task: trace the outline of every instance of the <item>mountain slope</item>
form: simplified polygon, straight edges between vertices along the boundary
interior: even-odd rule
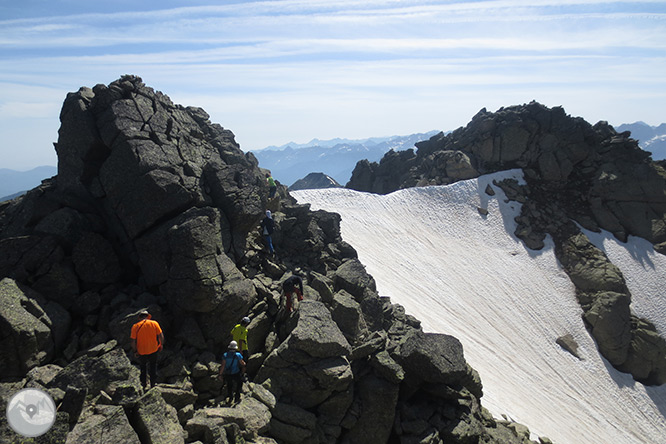
[[[521,204],[505,201],[505,194],[496,186],[494,198],[485,193],[486,186],[509,176],[521,177],[517,170],[489,175],[445,186],[405,189],[384,196],[339,189],[298,191],[292,194],[302,203],[309,202],[313,208],[341,213],[342,237],[358,250],[360,259],[375,278],[380,293],[405,306],[407,312],[421,319],[426,330],[451,334],[461,339],[470,365],[478,371],[484,386],[483,405],[496,416],[506,415],[528,426],[533,433],[550,437],[555,443],[635,443],[660,442],[666,429],[666,386],[648,387],[634,381],[630,375],[618,372],[600,356],[581,319],[582,312],[575,298],[573,286],[555,258],[551,239],[547,236],[543,250],[528,250],[514,234]],[[607,233],[598,235],[585,231],[623,272],[633,295],[632,309],[655,324],[662,336],[666,332],[665,295],[660,286],[666,276],[666,257],[656,254],[648,242],[632,237],[624,245]],[[579,347],[580,361],[554,342],[566,333],[572,335]],[[488,209],[485,217],[477,208]]]

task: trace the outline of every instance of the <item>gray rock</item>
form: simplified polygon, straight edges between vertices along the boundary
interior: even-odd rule
[[[631,299],[624,293],[604,292],[597,295],[591,307],[584,315],[584,319],[590,324],[592,333],[597,341],[601,353],[614,365],[620,365],[626,360],[631,341],[631,325],[629,304]]]
[[[333,295],[331,314],[334,320],[347,339],[351,344],[355,343],[358,338],[367,334],[367,328],[360,304],[350,294],[342,290]]]
[[[463,386],[468,388],[477,397],[482,397],[482,388],[475,380],[474,376],[463,355],[462,344],[454,337],[442,334],[424,333],[416,331],[409,335],[401,346],[396,358],[406,373],[406,377],[414,377],[423,384],[434,385]]]
[[[626,292],[626,285],[621,272],[615,265],[610,262],[603,252],[591,244],[585,235],[579,233],[568,238],[562,245],[558,257],[576,287],[583,291],[601,291]]]
[[[76,424],[83,409],[87,394],[87,388],[80,389],[72,386],[68,386],[58,410],[68,413],[68,417],[70,425]]]
[[[330,313],[323,303],[319,302],[306,300],[302,303],[298,312],[298,323],[296,327],[292,332],[285,342],[286,347],[293,348],[302,351],[315,358],[325,358],[343,355],[349,355],[351,351],[351,347],[337,325],[333,320]]]
[[[52,380],[48,387],[65,390],[69,385],[82,389],[87,389],[89,396],[94,396],[103,390],[111,394],[117,386],[129,383],[138,388],[140,384],[138,376],[138,371],[131,363],[122,349],[115,349],[110,352],[97,357],[82,356],[64,367]]]
[[[369,289],[372,291],[376,291],[376,284],[374,280],[367,272],[361,262],[356,259],[352,259],[342,264],[335,272],[335,284],[348,292],[357,298],[364,293],[365,289]]]
[[[189,405],[194,404],[197,398],[197,394],[192,391],[179,388],[175,386],[164,385],[160,385],[155,388],[155,390],[159,391],[162,397],[166,403],[172,406],[176,409],[179,410]]]
[[[557,338],[556,343],[564,349],[573,355],[580,360],[584,359],[578,354],[578,345],[577,343],[571,334],[567,334]]]
[[[273,330],[273,321],[266,312],[262,312],[257,315],[252,317],[250,324],[248,326],[248,347],[250,354],[260,353],[264,348],[267,336]]]
[[[232,423],[237,425],[242,432],[243,438],[247,440],[253,440],[261,433],[268,431],[271,417],[268,407],[256,399],[246,397],[238,404],[233,408],[222,407],[220,408],[209,408],[197,410],[193,418],[188,421],[185,428],[190,439],[195,438],[195,439],[204,438],[204,442],[210,442],[210,439],[221,426]]]
[[[309,286],[318,292],[323,302],[328,304],[332,303],[333,299],[333,282],[325,276],[319,273],[315,272],[310,272]]]
[[[29,300],[13,279],[5,278],[0,283],[0,336],[2,340],[0,344],[0,355],[2,359],[0,363],[0,371],[7,376],[22,376],[29,370],[46,362],[52,357],[54,350],[53,335],[45,322],[46,314],[33,300]]]
[[[376,370],[377,374],[393,384],[400,384],[404,378],[404,371],[400,365],[394,360],[386,350],[383,350],[372,356],[370,360],[370,365]]]
[[[174,338],[181,341],[185,344],[198,349],[205,349],[207,345],[204,336],[195,319],[191,317],[187,317],[182,322],[177,325],[177,329],[175,333]]]
[[[90,414],[81,419],[67,436],[66,444],[79,444],[85,442],[92,442],[102,444],[115,444],[119,443],[136,444],[142,443],[130,424],[123,408],[119,406],[107,406],[97,405]]]
[[[353,380],[349,362],[343,357],[350,354],[351,349],[344,336],[332,319],[330,313],[323,303],[315,301],[304,301],[298,311],[298,323],[291,333],[267,358],[254,381],[260,383],[271,379],[271,390],[275,393],[289,393],[295,404],[303,408],[311,408],[323,402],[336,391],[346,390]]]
[[[166,403],[162,396],[160,391],[156,389],[151,389],[145,395],[138,399],[132,413],[132,422],[139,437],[142,442],[149,442],[157,444],[176,444],[185,442],[184,435],[184,431],[179,422],[176,409],[172,406]]]
[[[253,397],[261,402],[267,406],[271,411],[275,408],[277,401],[275,397],[267,388],[262,385],[258,384],[254,384],[250,384],[251,389],[251,393]]]
[[[390,435],[394,421],[398,396],[399,386],[369,374],[356,383],[356,397],[360,400],[361,406],[358,417],[354,425],[343,437],[343,442],[361,442],[370,444],[375,443],[386,443]]]
[[[120,279],[121,273],[121,267],[117,256],[110,242],[100,234],[88,232],[84,232],[74,246],[72,253],[72,259],[77,275],[84,281],[92,283],[112,283]]]
[[[317,407],[318,419],[321,424],[326,425],[340,425],[348,411],[354,399],[354,386],[352,385],[349,390],[346,390],[342,392],[335,393]]]
[[[631,373],[635,379],[649,385],[660,385],[666,383],[666,342],[656,331],[654,325],[645,320],[632,317],[632,326],[636,326],[632,330],[632,335],[631,344],[627,358],[619,368],[623,371]]]
[[[385,331],[374,331],[363,343],[355,347],[352,351],[351,360],[361,359],[370,355],[378,352],[386,348],[388,341],[388,337]]]
[[[43,386],[47,386],[51,381],[63,368],[55,364],[47,364],[39,367],[35,367],[28,372],[26,376],[30,380],[38,383]]]
[[[312,413],[297,406],[284,403],[278,403],[273,411],[273,417],[271,421],[271,434],[276,438],[288,442],[295,442],[293,443],[303,442],[316,435],[317,417]]]

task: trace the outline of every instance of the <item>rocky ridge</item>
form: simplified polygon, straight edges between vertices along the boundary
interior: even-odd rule
[[[481,406],[482,385],[475,371],[466,363],[460,341],[446,334],[424,334],[418,321],[377,293],[374,281],[357,258],[355,250],[340,238],[340,216],[298,205],[281,186],[276,199],[269,200],[267,184],[254,156],[241,152],[231,132],[211,122],[203,109],[174,105],[168,97],[145,86],[139,77],[125,76],[110,84],[81,89],[65,98],[56,150],[59,158],[58,175],[18,199],[0,204],[0,392],[4,401],[24,386],[46,389],[59,406],[55,428],[34,442],[159,443],[438,443],[529,443],[529,431],[519,424],[495,419]],[[138,313],[147,307],[163,327],[167,341],[158,361],[159,386],[143,393],[130,353],[129,331]],[[248,371],[252,382],[246,384],[240,404],[225,405],[216,373],[232,327],[244,315],[251,316]],[[286,313],[280,294],[281,282],[295,272],[306,278],[305,299],[294,313]],[[278,229],[273,238],[280,260],[266,254],[257,226],[266,208],[273,210]],[[3,443],[23,442],[1,419],[0,428]]]
[[[580,227],[597,232],[604,228],[623,242],[631,235],[645,238],[653,244],[656,251],[666,255],[666,173],[662,162],[653,162],[648,153],[642,150],[628,132],[618,133],[604,121],[593,126],[581,119],[568,116],[561,107],[549,108],[534,102],[525,105],[503,108],[494,113],[482,109],[468,125],[447,135],[441,134],[416,144],[418,151],[390,152],[378,163],[359,162],[347,187],[361,191],[388,193],[406,187],[447,184],[493,172],[516,168],[523,169],[526,185],[518,185],[514,180],[500,183],[508,198],[523,203],[515,234],[531,249],[542,249],[545,235],[551,235],[555,241],[557,258],[575,285],[585,321],[601,352],[618,369],[632,374],[636,380],[649,384],[663,384],[666,380],[666,342],[651,323],[632,314],[630,310],[631,294],[619,269],[611,263],[602,251],[593,246]]]

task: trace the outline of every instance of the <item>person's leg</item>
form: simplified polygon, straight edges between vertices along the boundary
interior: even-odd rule
[[[241,373],[240,372],[234,375],[235,379],[235,395],[234,399],[237,403],[238,402],[240,401],[242,385]]]
[[[291,292],[287,292],[286,294],[285,292],[286,300],[286,308],[288,312],[292,312],[292,307]]]
[[[299,301],[302,301],[303,299],[303,295],[299,288],[298,287],[294,287],[296,288],[294,289],[297,295]]]
[[[147,380],[146,382],[147,374],[147,363],[146,356],[144,355],[139,355],[138,357],[140,368],[140,380],[141,384],[144,389],[147,387]]]
[[[274,247],[273,247],[271,235],[265,235],[265,240],[267,244],[269,251],[269,253],[273,254],[274,252]]]
[[[150,355],[149,355],[148,359],[150,379],[150,385],[151,387],[155,387],[157,379],[157,352],[154,353]]]
[[[227,374],[226,374],[224,378],[226,386],[227,386],[226,391],[227,389],[227,402],[231,402],[233,398],[233,385],[232,387],[233,381],[233,375]]]

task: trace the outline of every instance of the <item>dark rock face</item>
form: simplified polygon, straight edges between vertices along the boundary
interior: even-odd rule
[[[551,109],[534,102],[526,105],[504,108],[494,113],[481,110],[468,125],[447,135],[439,134],[426,141],[417,143],[418,152],[388,153],[379,164],[359,163],[347,187],[362,191],[388,193],[404,187],[447,184],[488,173],[515,168],[523,168],[528,184],[541,187],[545,195],[560,202],[569,215],[585,226],[593,229],[604,228],[623,240],[630,234],[646,238],[655,244],[666,241],[666,193],[666,174],[654,164],[628,133],[618,133],[604,121],[592,126],[580,118],[571,118],[559,106]]]
[[[593,126],[581,119],[568,116],[560,106],[551,109],[534,102],[526,105],[503,108],[493,114],[481,109],[468,125],[447,135],[439,134],[416,144],[418,152],[388,153],[379,163],[359,162],[347,187],[362,191],[388,193],[406,187],[447,184],[493,172],[517,168],[522,168],[527,186],[518,185],[515,181],[506,180],[499,184],[508,198],[523,203],[515,234],[531,249],[542,249],[545,235],[550,234],[556,242],[556,255],[576,287],[586,322],[602,353],[616,368],[631,373],[636,379],[649,384],[666,383],[666,341],[655,334],[653,325],[632,315],[629,308],[631,296],[621,273],[600,250],[594,247],[571,220],[592,231],[607,230],[623,242],[631,235],[642,237],[653,243],[656,251],[664,253],[666,242],[666,172],[662,162],[653,162],[628,132],[618,133],[608,123],[600,122]]]
[[[66,407],[64,424],[72,423],[66,442],[205,442],[323,443],[342,442],[449,442],[524,443],[530,440],[495,420],[480,407],[481,385],[475,372],[466,364],[459,341],[444,335],[423,335],[419,322],[376,292],[375,284],[351,247],[340,239],[340,216],[297,204],[281,186],[275,199],[268,200],[268,186],[254,156],[242,154],[231,132],[209,122],[204,110],[174,105],[166,96],[145,86],[138,77],[126,76],[109,85],[84,88],[67,96],[61,115],[58,176],[16,200],[0,204],[0,342],[2,361],[1,394],[29,386],[41,386]],[[132,362],[128,336],[139,311],[147,307],[163,329],[167,341],[158,359],[158,387],[142,394],[136,364]],[[253,382],[244,384],[242,401],[233,407],[223,404],[222,384],[217,377],[232,327],[244,316],[250,316],[248,373]],[[285,311],[280,284],[295,271],[305,279],[305,298],[292,314]],[[280,260],[268,255],[257,226],[267,208],[273,211],[276,226],[273,241]],[[465,158],[444,160],[457,175],[470,175]]]
[[[289,187],[290,191],[309,189],[321,189],[328,188],[343,187],[335,179],[323,173],[312,172],[303,178],[296,181]]]

